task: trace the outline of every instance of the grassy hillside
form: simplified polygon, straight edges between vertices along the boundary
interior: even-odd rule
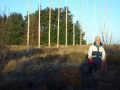
[[[23,49],[26,47],[18,47],[14,46],[7,48],[1,49],[0,54],[0,90],[51,90],[85,90],[89,88],[89,89],[96,90],[105,90],[107,89],[112,90],[110,89],[119,90],[120,88],[120,53],[120,47],[119,45],[116,45],[112,46],[104,46],[106,51],[107,57],[106,56],[107,67],[98,71],[92,76],[89,75],[88,71],[88,67],[89,65],[87,60],[86,57],[89,46],[70,46],[66,47],[62,46],[59,48],[44,48],[46,47],[40,48],[30,48],[28,53],[26,49]]]

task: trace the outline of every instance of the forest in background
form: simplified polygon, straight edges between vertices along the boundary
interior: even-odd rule
[[[7,45],[26,45],[27,39],[27,35],[28,19],[28,15],[24,16],[24,19],[21,13],[19,13],[13,12],[8,14],[10,15],[6,15],[6,14],[4,11],[1,15],[0,13],[0,43],[1,41],[0,45],[2,46]],[[39,16],[39,12],[37,9],[35,12],[30,14],[30,34],[29,32],[30,38],[30,46],[36,46],[38,43],[38,25],[39,21],[38,20]],[[49,21],[49,9],[48,7],[42,10],[41,11],[41,28],[40,32],[41,44],[45,45],[48,44],[48,39]],[[51,41],[51,45],[55,45],[57,42],[57,37],[58,19],[58,8],[54,8],[56,9],[51,9]],[[66,20],[66,8],[64,7],[65,8],[60,8],[60,27],[59,42],[61,45],[65,45],[65,40]],[[67,40],[68,45],[72,45],[73,41],[73,16],[69,10],[68,8],[68,25],[67,23],[68,37],[67,35],[68,40]],[[82,29],[80,24],[79,21],[76,21],[75,26],[75,44],[80,44],[80,32]],[[82,35],[82,44],[86,44],[86,42],[83,38],[85,34],[85,32],[83,32]]]

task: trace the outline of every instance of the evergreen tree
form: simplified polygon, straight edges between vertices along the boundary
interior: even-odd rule
[[[10,17],[9,15],[5,23],[4,28],[5,33],[6,31],[5,35],[7,42],[9,45],[17,45],[21,44],[23,38],[24,26],[24,21],[22,15],[19,13],[12,13],[11,15],[10,13]]]
[[[49,23],[49,7],[46,8],[42,10],[41,11],[41,44],[43,44],[47,45],[48,43],[48,39]],[[39,14],[37,13],[39,13],[37,9],[35,12],[35,13],[30,14],[30,45],[37,45],[38,41],[38,20],[39,16],[38,16]],[[57,36],[58,20],[58,8],[54,8],[56,9],[51,9],[51,33],[50,31],[51,35],[51,44],[53,44],[53,45],[57,43]],[[59,42],[61,45],[65,45],[65,39],[66,35],[65,37],[66,33],[65,35],[66,31],[65,33],[66,27],[66,7],[62,8],[60,8],[60,23],[59,27],[60,25],[59,30],[60,28]],[[73,16],[69,10],[68,8],[68,10],[68,35],[67,39],[68,37],[68,45],[72,45],[73,41],[72,43],[73,39],[73,19],[72,21]],[[74,43],[79,44],[80,40],[80,32],[81,28],[80,27],[80,23],[77,21],[75,24],[75,34],[76,32],[75,36],[76,42]],[[27,18],[27,14],[25,17],[25,22],[26,24],[25,27],[27,33],[27,22],[28,24],[27,20],[28,22]],[[82,33],[83,37],[82,36],[82,40],[84,36],[84,33]],[[85,43],[85,40],[83,40],[83,43]],[[26,37],[26,32],[25,35]]]

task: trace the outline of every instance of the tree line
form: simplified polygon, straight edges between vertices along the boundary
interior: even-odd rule
[[[4,13],[0,14],[0,45],[26,45],[27,39],[27,35],[28,19],[28,15],[24,16],[24,19],[21,13],[12,12],[14,13],[10,13],[7,17],[6,13]],[[31,46],[35,46],[38,45],[38,26],[39,22],[38,20],[39,16],[39,12],[37,9],[35,12],[30,14],[30,30],[29,37],[30,35],[30,40],[29,42]],[[40,32],[41,44],[46,45],[48,44],[48,39],[49,21],[49,7],[46,8],[41,10],[41,28]],[[56,9],[51,9],[51,40],[51,44],[54,45],[57,43],[57,37],[58,19],[58,8],[54,8]],[[60,24],[59,31],[60,29],[59,37],[59,41],[60,45],[65,45],[65,39],[66,19],[66,7],[62,8],[60,8],[60,18],[59,22]],[[67,35],[68,40],[67,40],[68,45],[72,45],[73,41],[73,16],[69,10],[68,8],[67,28],[68,32],[68,37]],[[80,42],[80,32],[82,29],[80,24],[79,21],[76,21],[75,26],[75,44],[79,44]],[[86,42],[83,38],[84,38],[85,32],[82,32],[82,40],[82,44],[86,44]]]

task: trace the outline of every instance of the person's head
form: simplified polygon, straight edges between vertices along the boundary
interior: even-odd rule
[[[99,36],[98,35],[95,39],[95,42],[98,46],[100,44],[101,40]]]

